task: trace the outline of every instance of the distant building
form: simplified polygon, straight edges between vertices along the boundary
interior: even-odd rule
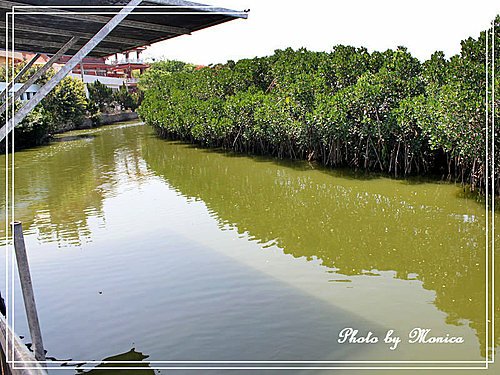
[[[80,64],[75,67],[69,75],[78,78],[82,78],[85,84],[92,83],[98,80],[116,92],[122,85],[126,85],[130,91],[135,91],[137,87],[137,75],[143,73],[151,65],[144,63],[140,56],[145,47],[140,47],[133,50],[124,52],[123,54],[116,54],[108,58],[100,58],[90,57],[84,58]],[[12,55],[6,51],[0,51],[0,64],[12,64],[12,59],[15,65],[28,61],[36,55],[32,53],[16,52]],[[34,84],[19,98],[23,101],[29,100],[39,89],[39,85]],[[70,60],[72,56],[63,56],[58,62],[52,65],[52,68],[57,71],[66,63]],[[33,65],[44,65],[50,58],[49,56],[42,54]],[[17,91],[23,84],[20,83],[15,85],[11,92]],[[4,90],[6,86],[5,82],[0,82],[0,92]]]
[[[77,65],[72,71],[72,76],[82,76],[82,70],[85,84],[97,80],[115,90],[118,80],[105,80],[93,77],[101,77],[121,79],[120,85],[125,84],[131,91],[135,91],[137,84],[137,80],[136,76],[148,69],[150,65],[144,62],[140,56],[145,47],[140,47],[120,54],[116,54],[107,58],[102,58],[88,57],[83,59],[81,64]],[[58,63],[66,63],[72,56],[63,56]]]
[[[14,52],[13,57],[13,61],[15,65],[27,61],[31,60],[35,55],[34,53],[24,52]],[[12,53],[4,50],[0,50],[0,64],[5,65],[8,61],[9,65],[12,61]],[[35,66],[40,65],[44,65],[50,58],[49,56],[42,54],[34,63]],[[59,70],[61,67],[61,65],[56,63],[52,66],[55,70]]]
[[[0,51],[0,64],[4,65],[4,67],[7,62],[10,64],[12,60],[12,53],[8,53],[8,58],[7,55],[7,51]],[[24,61],[24,59],[23,54],[19,52],[15,52],[13,57],[14,63],[15,64],[17,64],[23,61]]]
[[[13,53],[2,50],[0,53],[0,64],[5,65],[6,64],[10,65],[12,62],[16,65],[25,61],[30,60],[36,55],[32,53],[16,52]],[[22,94],[19,100],[26,101],[32,98],[41,86],[33,84]],[[45,64],[48,59],[46,56],[40,56],[34,64],[35,65],[41,65]],[[24,84],[20,83],[16,83],[10,90],[11,93],[16,92]],[[4,91],[6,87],[6,82],[0,82],[0,92]]]
[[[122,78],[96,75],[89,74],[85,73],[83,76],[83,82],[86,84],[93,83],[97,81],[112,89],[114,91],[118,91],[122,85],[126,84],[126,80]],[[70,76],[81,79],[82,77],[80,73],[69,73],[69,77]]]
[[[40,86],[36,84],[33,84],[23,93],[19,99],[19,100],[24,101],[26,101],[32,98],[38,90],[39,90]],[[15,92],[21,88],[23,84],[21,83],[16,83],[13,88],[10,89],[11,93]],[[6,83],[4,82],[0,82],[0,92],[4,92],[3,91],[6,87]]]

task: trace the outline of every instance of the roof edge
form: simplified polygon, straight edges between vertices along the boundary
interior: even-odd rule
[[[197,10],[207,12],[218,12],[229,13],[226,15],[231,17],[238,18],[247,19],[248,17],[247,11],[239,11],[220,7],[216,7],[205,4],[202,4],[184,0],[145,0],[146,2],[155,3],[159,5],[170,5],[182,7],[183,6],[188,6],[193,7]]]

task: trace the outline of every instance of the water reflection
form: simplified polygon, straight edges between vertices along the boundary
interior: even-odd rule
[[[27,234],[36,235],[40,242],[77,247],[93,239],[92,228],[106,225],[105,199],[136,188],[157,175],[186,198],[203,201],[222,230],[231,228],[261,244],[263,248],[277,246],[292,257],[318,260],[333,273],[329,285],[350,287],[354,275],[362,275],[377,278],[388,277],[386,271],[391,271],[395,278],[403,280],[419,280],[423,288],[435,292],[434,306],[446,313],[446,323],[456,325],[469,324],[475,331],[484,357],[485,353],[485,247],[484,208],[474,201],[459,197],[460,188],[451,185],[411,181],[396,181],[374,176],[360,178],[349,173],[318,168],[306,163],[293,163],[221,153],[156,138],[150,129],[140,126],[120,126],[68,134],[49,146],[16,153],[16,218],[23,221]],[[125,205],[121,210],[131,224],[135,218]],[[4,214],[0,214],[0,236],[4,237]],[[500,326],[496,325],[495,345],[500,345]],[[500,316],[500,302],[497,292],[495,318]],[[133,351],[122,355],[143,355]]]
[[[105,218],[102,205],[105,198],[114,195],[123,175],[136,180],[140,179],[144,172],[141,164],[140,153],[135,150],[119,127],[112,136],[103,140],[101,134],[105,129],[101,128],[96,130],[72,132],[59,136],[52,145],[20,151],[15,153],[15,202],[16,218],[22,220],[26,234],[36,234],[41,242],[57,242],[59,246],[78,245],[91,241],[92,237],[89,227],[89,218],[95,218],[104,226]],[[5,232],[5,197],[2,193],[0,199],[2,210],[0,214],[0,245],[4,244]],[[0,191],[5,191],[5,181],[1,181]],[[5,161],[0,167],[1,173],[5,174]]]
[[[397,181],[377,177],[360,179],[348,173],[319,169],[305,163],[291,163],[261,158],[251,158],[215,152],[173,142],[164,142],[153,147],[145,148],[143,156],[153,170],[185,196],[202,200],[219,221],[221,228],[230,226],[264,244],[275,244],[294,257],[318,258],[327,266],[344,275],[378,275],[371,270],[394,270],[396,279],[420,279],[424,288],[436,292],[435,306],[447,313],[447,323],[457,325],[469,323],[476,333],[481,345],[481,352],[485,355],[485,223],[483,208],[474,201],[456,197],[459,188],[451,185]],[[500,329],[496,327],[496,345],[500,344]],[[500,299],[496,296],[496,306],[500,306]],[[496,317],[500,315],[497,308]]]

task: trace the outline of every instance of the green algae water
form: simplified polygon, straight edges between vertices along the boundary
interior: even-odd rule
[[[401,361],[395,363],[366,363],[357,366],[450,366],[483,367],[492,338],[487,336],[486,305],[485,206],[463,195],[459,185],[415,180],[398,180],[324,169],[312,164],[230,154],[159,139],[150,128],[134,122],[58,135],[52,144],[15,153],[15,219],[22,220],[47,356],[55,360],[53,365],[85,363],[91,368],[103,360],[137,361],[142,373],[154,373],[150,368],[173,366],[165,361],[240,361],[252,365],[308,367],[349,366],[349,361]],[[8,275],[0,288],[4,296],[9,282],[8,305],[13,311],[15,331],[29,344],[29,334],[16,274],[12,285],[12,249],[5,244],[5,209],[1,216],[2,245],[0,269]],[[416,328],[430,329],[429,337],[462,337],[463,343],[410,343],[408,335]],[[357,337],[379,337],[379,343],[339,343],[339,333],[347,327],[358,331]],[[390,330],[402,340],[394,350],[382,340]],[[329,373],[325,370],[295,369],[293,373]],[[5,156],[0,157],[0,174],[5,175]],[[496,325],[494,346],[500,345],[500,331]],[[500,300],[495,297],[495,315],[499,313]],[[93,373],[105,370],[97,368],[84,370]]]

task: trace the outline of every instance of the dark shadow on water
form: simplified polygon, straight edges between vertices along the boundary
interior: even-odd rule
[[[298,171],[319,171],[330,176],[354,180],[366,181],[384,178],[400,182],[409,185],[420,185],[429,183],[438,184],[456,184],[455,182],[446,180],[442,176],[434,174],[418,175],[400,176],[396,177],[387,173],[374,171],[367,171],[360,169],[355,169],[348,167],[335,167],[323,165],[316,161],[308,161],[301,159],[296,159],[280,158],[266,155],[238,152],[221,148],[213,148],[181,140],[163,138],[152,132],[149,137],[171,144],[181,145],[188,149],[194,149],[204,153],[215,153],[228,158],[236,158],[250,159],[258,163],[272,163],[279,166],[289,168]]]
[[[323,165],[316,161],[310,162],[300,159],[289,159],[249,153],[241,153],[234,151],[221,148],[213,148],[180,140],[162,138],[154,133],[149,135],[164,142],[178,144],[190,149],[195,149],[205,153],[216,153],[228,158],[245,158],[250,159],[258,163],[272,163],[281,167],[291,168],[296,171],[317,171],[333,177],[342,178],[350,180],[367,181],[385,178],[407,185],[414,186],[426,184],[449,185],[453,185],[457,187],[457,197],[473,201],[482,206],[485,206],[485,196],[477,192],[471,192],[469,186],[463,186],[459,183],[455,181],[446,179],[444,175],[432,174],[403,176],[397,177],[386,173],[373,171],[366,171],[359,169],[354,169],[347,167],[332,167]],[[500,212],[500,196],[495,199],[495,212]]]
[[[103,359],[103,362],[110,361],[114,361],[125,362],[123,363],[101,363],[94,368],[89,370],[77,370],[76,374],[80,375],[82,374],[103,375],[112,374],[131,375],[135,374],[152,375],[156,373],[150,366],[149,362],[135,363],[129,363],[132,361],[136,362],[143,361],[149,357],[149,356],[135,350],[133,347],[130,351],[109,357]],[[119,367],[125,369],[109,369]],[[137,367],[144,367],[144,369],[137,369]],[[126,369],[126,367],[130,367],[132,369]]]
[[[298,171],[308,171],[319,170],[337,177],[343,177],[364,180],[379,178],[385,176],[370,172],[365,172],[360,170],[356,171],[348,168],[333,168],[324,166],[316,162],[310,162],[300,159],[293,159],[281,158],[267,155],[238,152],[221,148],[213,148],[185,141],[165,138],[161,138],[153,132],[150,137],[164,142],[168,144],[172,144],[181,145],[187,149],[193,149],[207,154],[212,153],[218,154],[227,158],[240,159],[250,159],[255,162],[260,163],[272,163],[281,167],[289,168]]]
[[[94,139],[99,135],[93,134],[82,134],[80,135],[56,136],[51,138],[45,143],[38,145],[33,145],[28,147],[17,149],[15,150],[15,154],[18,155],[43,149],[50,145],[62,142],[66,142],[75,141],[86,139]],[[0,152],[0,153],[5,155],[5,151]],[[11,154],[10,149],[10,144],[9,147],[9,154]]]
[[[83,134],[79,135],[72,135],[57,137],[53,138],[51,142],[64,142],[75,141],[85,139],[93,139],[97,137],[97,135],[95,134]]]
[[[457,192],[456,197],[464,199],[474,201],[481,205],[481,206],[485,207],[486,203],[486,196],[481,194],[476,191],[471,191],[469,187],[467,186],[465,187],[461,187],[461,189]],[[496,196],[498,197],[495,197],[495,211],[496,213],[500,213],[500,197]],[[491,198],[489,200],[489,205],[491,210]],[[492,196],[489,194],[490,198]]]

